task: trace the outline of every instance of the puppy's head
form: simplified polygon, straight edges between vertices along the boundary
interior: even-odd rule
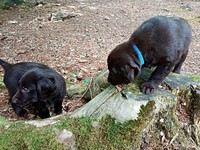
[[[33,69],[24,74],[20,80],[19,81],[19,86],[18,90],[12,99],[12,102],[22,107],[24,107],[32,104],[39,101],[44,101],[49,97],[55,93],[56,88],[55,81],[54,77],[48,75],[48,72],[44,72],[44,70],[37,69]]]
[[[130,43],[124,43],[118,46],[109,54],[107,62],[108,64],[109,73],[108,77],[108,81],[113,85],[123,84],[127,84],[131,82],[139,73],[141,69],[137,59],[136,58],[133,54],[131,45],[128,44]]]

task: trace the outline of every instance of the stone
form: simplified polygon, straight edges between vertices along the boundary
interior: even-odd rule
[[[57,140],[64,145],[67,150],[69,149],[72,150],[77,150],[77,148],[75,146],[75,136],[72,132],[65,129],[61,131],[60,131],[57,136]]]
[[[192,11],[192,8],[188,5],[184,6],[179,7],[183,10],[190,11]]]
[[[51,16],[49,18],[50,21],[56,22],[60,22],[66,20],[64,19],[68,19],[75,18],[77,16],[81,16],[82,14],[77,13],[73,12],[60,11],[60,12],[51,13]]]
[[[11,20],[7,22],[10,24],[18,24],[18,21],[16,20]]]
[[[80,73],[78,73],[76,77],[77,79],[77,80],[81,81],[83,79],[83,75],[81,71]]]
[[[105,16],[104,18],[105,20],[109,20],[111,19],[107,16]]]

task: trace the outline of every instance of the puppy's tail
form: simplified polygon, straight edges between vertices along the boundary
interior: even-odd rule
[[[7,67],[8,68],[11,64],[8,63],[0,59],[0,64],[3,68],[5,71]]]

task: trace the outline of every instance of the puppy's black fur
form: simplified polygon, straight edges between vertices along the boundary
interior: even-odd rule
[[[62,103],[63,99],[66,94],[66,86],[64,78],[59,74],[55,71],[47,66],[42,64],[30,62],[23,62],[15,64],[10,64],[0,59],[0,64],[5,71],[4,78],[4,82],[8,90],[10,99],[8,99],[17,115],[21,116],[25,116],[27,110],[37,115],[41,118],[46,118],[50,116],[49,108],[53,110],[56,115],[61,114],[62,112]]]
[[[146,21],[136,30],[134,32],[131,37],[128,41],[117,46],[109,55],[107,60],[109,72],[108,80],[111,84],[115,85],[120,84],[125,84],[129,83],[136,77],[143,67],[146,67],[150,68],[156,66],[155,71],[151,75],[147,82],[142,85],[141,91],[147,94],[153,93],[155,88],[161,83],[170,72],[174,72],[179,74],[182,65],[187,56],[188,52],[189,45],[191,41],[191,27],[186,20],[178,17],[155,16],[151,18]],[[143,66],[140,63],[138,56],[133,48],[134,43],[140,50],[144,58],[145,62]]]

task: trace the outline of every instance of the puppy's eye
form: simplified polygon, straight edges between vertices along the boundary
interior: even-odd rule
[[[20,88],[25,92],[29,92],[30,90],[28,88],[24,87]]]

